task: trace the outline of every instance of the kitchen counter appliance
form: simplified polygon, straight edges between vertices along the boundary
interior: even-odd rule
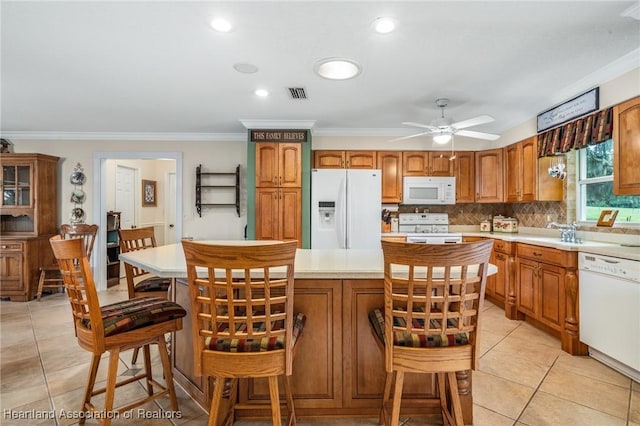
[[[311,176],[311,249],[379,249],[381,237],[380,215],[381,201],[381,170],[373,169],[312,169]]]
[[[452,243],[458,243],[462,242],[462,233],[449,233],[449,222],[447,213],[399,213],[399,232],[407,234],[407,242],[431,244]]]
[[[580,341],[588,345],[590,356],[615,369],[640,383],[640,262],[631,260],[580,252],[578,258],[580,292],[579,290]]]
[[[455,204],[456,188],[456,177],[405,177],[403,179],[403,199],[401,203],[411,205],[432,205]]]

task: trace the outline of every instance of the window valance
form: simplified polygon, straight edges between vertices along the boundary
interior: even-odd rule
[[[597,112],[573,121],[538,135],[538,157],[552,156],[556,154],[565,153],[574,149],[579,149],[606,141],[612,138],[613,126],[613,108],[611,107]]]

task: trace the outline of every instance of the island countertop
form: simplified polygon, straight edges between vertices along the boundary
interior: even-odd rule
[[[296,253],[295,268],[294,274],[296,279],[384,279],[384,267],[382,249],[362,250],[336,249],[298,249]],[[121,254],[119,259],[161,277],[172,278],[186,278],[186,264],[183,249],[181,243],[156,247],[152,249],[135,251]],[[235,244],[242,245],[264,243],[257,241],[233,240],[235,241],[198,241],[205,243]],[[488,275],[496,273],[497,269],[494,265],[490,265]]]

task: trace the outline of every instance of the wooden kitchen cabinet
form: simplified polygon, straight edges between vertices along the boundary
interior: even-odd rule
[[[456,179],[456,203],[471,203],[475,202],[475,155],[473,151],[459,151],[455,153],[456,156],[453,162],[454,168],[454,175]]]
[[[554,157],[542,157],[537,160],[537,201],[564,201],[564,181],[550,176],[548,172],[549,167],[554,163],[558,161],[563,161],[566,165],[565,155]]]
[[[297,240],[300,248],[302,231],[301,218],[301,208],[302,201],[301,192],[301,188],[295,188],[283,187],[281,188],[256,188],[256,239],[261,240]]]
[[[553,248],[517,243],[517,300],[516,304],[518,312],[539,323],[560,336],[562,349],[574,355],[586,355],[586,348],[579,340],[577,257],[577,252],[560,250]]]
[[[48,239],[57,232],[57,187],[56,182],[58,157],[40,154],[25,154],[3,153],[0,157],[0,183],[3,196],[0,206],[0,297],[7,297],[14,301],[27,301],[33,298],[36,291],[40,267],[54,263],[53,254],[49,245]]]
[[[503,202],[504,198],[503,187],[503,149],[499,149],[480,151],[475,153],[475,170],[476,202],[481,203],[490,203]]]
[[[376,161],[378,166],[382,171],[382,203],[398,203],[402,202],[402,189],[403,185],[402,178],[402,153],[397,151],[378,151]]]
[[[638,166],[638,160],[640,157],[640,97],[637,97],[617,105],[613,107],[614,123],[613,139],[614,143],[613,154],[614,160],[613,193],[617,195],[640,195],[640,169]]]
[[[454,168],[453,163],[450,159],[451,153],[440,151],[431,152],[425,151],[407,151],[403,153],[403,176],[454,176]]]
[[[537,158],[537,135],[504,148],[504,174],[505,202],[553,201],[563,201],[564,187],[562,180],[549,176],[548,169],[553,161],[558,161],[558,158],[548,157]]]
[[[302,187],[302,145],[298,143],[272,143],[264,142],[255,144],[256,154],[256,187]]]
[[[351,151],[329,150],[318,150],[313,152],[314,164],[314,168],[339,168],[362,169],[374,169],[378,168],[376,161],[376,151],[363,151],[355,150]]]
[[[256,194],[255,235],[257,240],[297,240],[300,248],[302,243],[302,145],[298,143],[266,143],[256,143]]]
[[[537,160],[537,135],[508,146],[504,148],[504,168],[505,172],[504,176],[505,198],[505,202],[516,202],[535,201],[537,193],[537,177],[538,173]]]

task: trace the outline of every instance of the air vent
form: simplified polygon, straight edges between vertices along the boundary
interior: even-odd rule
[[[306,93],[305,89],[302,87],[289,87],[288,89],[290,97],[295,100],[298,99],[308,99]]]

